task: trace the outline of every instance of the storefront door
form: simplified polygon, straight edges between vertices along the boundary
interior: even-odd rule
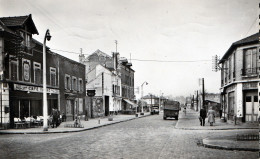
[[[246,93],[245,100],[246,114],[245,112],[246,122],[250,121],[254,122],[252,121],[257,121],[258,111],[258,100],[257,93],[249,92],[251,93]]]

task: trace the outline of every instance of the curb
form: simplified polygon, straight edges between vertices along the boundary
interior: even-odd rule
[[[206,147],[207,148],[218,149],[222,150],[226,150],[235,151],[233,150],[240,151],[248,151],[257,152],[260,150],[256,148],[239,148],[223,146],[218,145],[206,144],[203,142],[204,138],[202,141],[202,146]]]
[[[128,119],[114,122],[113,123],[109,123],[102,125],[95,126],[90,128],[88,128],[77,130],[60,131],[48,132],[50,131],[43,132],[45,131],[39,132],[1,132],[0,130],[0,135],[9,134],[47,134],[62,133],[70,133],[79,132],[95,129],[102,127],[108,126],[111,125],[120,123],[125,122],[132,120],[133,120],[149,116],[152,116],[149,114],[147,115],[145,115],[141,116]]]
[[[176,129],[189,130],[232,130],[247,129],[260,129],[258,128],[254,128],[256,127],[252,128],[211,128],[207,129],[193,128],[179,128],[175,126]]]

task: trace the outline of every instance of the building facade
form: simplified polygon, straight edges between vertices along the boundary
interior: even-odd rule
[[[258,90],[260,79],[260,56],[259,51],[260,47],[259,43],[259,39],[260,33],[255,34],[233,43],[224,55],[220,61],[221,69],[221,103],[223,108],[223,112],[228,120],[234,120],[235,118],[244,122],[253,122],[257,121],[258,114],[259,108],[259,99]]]
[[[14,127],[14,119],[17,118],[22,120],[27,117],[32,117],[43,116],[43,63],[43,44],[32,38],[32,34],[38,34],[37,28],[35,26],[31,15],[26,16],[12,17],[6,17],[0,18],[0,23],[1,29],[0,33],[1,65],[0,71],[1,79],[1,125],[5,125],[7,127]],[[65,97],[67,93],[64,93],[64,72],[69,71],[72,76],[75,72],[79,72],[74,76],[78,81],[82,81],[82,86],[85,83],[83,79],[85,78],[85,66],[74,68],[76,62],[72,62],[68,59],[50,51],[50,50],[47,46],[46,57],[47,61],[46,66],[47,96],[47,100],[48,114],[51,114],[52,108],[57,109],[63,113],[66,113]],[[83,86],[82,91],[77,92],[76,95],[85,96],[85,87]],[[79,104],[85,101],[79,100]],[[70,118],[70,114],[67,114],[69,118]],[[78,65],[82,65],[79,62]],[[77,88],[74,84],[75,89]]]
[[[86,85],[86,89],[89,90],[96,90],[96,92],[95,99],[101,98],[101,101],[103,101],[102,107],[96,108],[93,104],[91,108],[90,106],[89,112],[91,112],[91,117],[106,116],[116,113],[120,112],[121,110],[121,99],[122,101],[121,94],[121,78],[111,69],[109,69],[99,64],[94,67],[91,71],[87,73],[87,77],[88,81]],[[93,103],[95,103],[94,99]]]
[[[137,104],[134,103],[135,98],[134,83],[134,75],[135,71],[132,68],[132,63],[130,62],[125,58],[120,58],[119,68],[121,77],[122,93],[122,112],[125,113],[123,112],[129,113],[127,112],[134,110],[132,109],[136,109],[137,105]]]
[[[107,116],[116,113],[121,112],[122,108],[121,105],[122,101],[121,92],[121,76],[118,64],[119,64],[119,53],[112,53],[112,57],[99,50],[97,50],[86,58],[84,55],[80,55],[79,58],[81,63],[85,64],[87,72],[86,73],[86,90],[95,90],[96,94],[92,101],[88,106],[88,116],[90,117]],[[98,105],[96,101],[100,101]]]
[[[149,111],[148,112],[152,110],[150,109],[154,106],[160,107],[159,106],[160,102],[160,98],[157,96],[151,94],[147,95],[142,98],[147,104],[147,108],[143,108],[147,110],[145,111]]]

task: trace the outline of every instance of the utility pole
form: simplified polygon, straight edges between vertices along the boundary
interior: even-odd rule
[[[117,40],[115,40],[116,48],[116,54],[117,52],[117,44],[118,44]]]
[[[192,101],[192,106],[194,110],[194,96],[193,94]]]
[[[205,108],[204,104],[205,102],[205,97],[204,84],[204,78],[202,78],[202,108]]]
[[[197,108],[196,110],[198,111],[198,89],[197,92],[197,100],[196,98],[197,102],[197,106],[196,104]]]

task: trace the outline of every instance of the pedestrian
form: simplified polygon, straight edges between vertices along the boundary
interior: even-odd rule
[[[65,122],[66,122],[66,116],[64,112],[62,116],[62,121]]]
[[[185,106],[184,111],[185,117],[186,115],[186,108]]]
[[[210,126],[213,126],[213,123],[215,123],[215,113],[216,115],[215,110],[211,109],[213,108],[211,106],[208,111],[208,115],[207,113],[208,117],[208,121],[210,124]]]
[[[205,126],[206,110],[203,108],[200,110],[200,124],[201,126]]]
[[[220,120],[222,117],[222,109],[220,109],[219,112]]]

